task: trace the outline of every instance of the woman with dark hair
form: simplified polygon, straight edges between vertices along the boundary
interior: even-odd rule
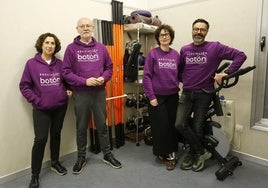
[[[61,165],[59,161],[59,157],[61,134],[63,123],[67,108],[68,96],[71,96],[71,91],[67,90],[61,72],[62,61],[54,56],[55,54],[60,51],[61,45],[57,36],[51,33],[45,33],[40,35],[36,42],[35,47],[38,53],[32,58],[27,61],[19,85],[20,91],[27,101],[32,104],[33,110],[33,124],[35,137],[32,149],[31,165],[32,177],[29,186],[31,188],[39,188],[39,176],[41,169],[45,148],[49,133],[50,133],[51,169],[59,175],[65,175],[67,172],[66,168]]]
[[[171,26],[167,25],[160,25],[155,32],[155,38],[159,46],[149,51],[146,57],[144,68],[143,83],[143,88],[146,95],[149,100],[149,108],[148,108],[153,140],[153,154],[157,156],[161,161],[165,162],[167,170],[173,170],[177,162],[176,152],[178,151],[178,133],[174,126],[176,117],[176,113],[179,96],[178,95],[179,90],[178,69],[180,56],[176,50],[170,47],[174,39],[175,33]]]

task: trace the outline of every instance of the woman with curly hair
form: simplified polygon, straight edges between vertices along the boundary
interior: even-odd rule
[[[32,149],[31,165],[32,177],[29,186],[31,188],[39,188],[39,176],[41,169],[45,148],[49,134],[50,132],[51,170],[60,175],[65,175],[67,172],[66,168],[62,166],[59,160],[59,156],[61,136],[61,132],[65,115],[67,109],[68,95],[71,96],[71,91],[67,90],[61,72],[62,61],[54,56],[55,54],[60,51],[61,45],[57,36],[51,33],[45,33],[40,35],[36,42],[35,47],[38,53],[32,58],[27,61],[19,85],[20,91],[27,101],[32,104],[33,110],[32,112],[33,116],[33,124],[35,137]]]

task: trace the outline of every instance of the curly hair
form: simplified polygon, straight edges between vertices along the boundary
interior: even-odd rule
[[[160,45],[159,37],[160,35],[161,30],[165,30],[169,32],[171,40],[170,41],[169,45],[171,45],[173,41],[175,36],[175,32],[171,26],[169,25],[164,24],[162,25],[161,25],[156,29],[155,34],[155,38],[157,42],[158,45]]]
[[[53,37],[55,41],[55,50],[53,54],[54,55],[58,52],[59,52],[61,48],[61,44],[58,38],[55,34],[51,33],[43,33],[45,34],[41,34],[38,38],[36,42],[35,47],[37,51],[38,52],[42,54],[42,46],[44,42],[47,37]]]

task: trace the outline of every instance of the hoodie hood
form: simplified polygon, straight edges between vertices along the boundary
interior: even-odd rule
[[[47,65],[48,65],[47,63],[42,57],[40,53],[36,53],[34,57],[34,60],[39,63],[41,63]],[[52,56],[50,64],[48,64],[51,66],[59,61],[60,60],[54,57],[56,56]]]
[[[82,37],[78,36],[76,37],[75,37],[73,42],[78,45],[80,46],[87,47],[85,48],[90,47],[91,47],[91,48],[95,46],[96,44],[96,40],[93,36],[91,42],[89,43],[85,43],[81,42],[81,38]]]

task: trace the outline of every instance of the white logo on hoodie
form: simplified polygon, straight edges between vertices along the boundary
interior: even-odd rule
[[[77,58],[78,62],[86,62],[91,61],[89,62],[94,62],[99,60],[99,56],[96,50],[86,50],[82,51],[78,51],[77,54]]]
[[[61,82],[60,73],[56,73],[50,74],[43,73],[41,74],[40,75],[40,79],[39,77],[40,83],[40,85],[43,86],[52,86],[59,85]]]

